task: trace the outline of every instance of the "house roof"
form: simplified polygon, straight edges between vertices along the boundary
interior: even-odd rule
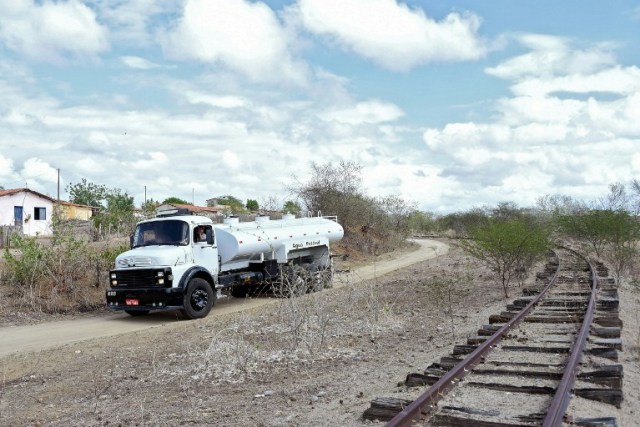
[[[14,189],[0,190],[0,197],[8,196],[24,192],[26,192],[34,194],[42,198],[49,200],[56,203],[56,199],[33,190],[26,188],[17,188],[19,189]]]
[[[78,204],[66,201],[61,201],[63,200],[57,201],[56,199],[36,191],[26,188],[20,188],[16,189],[10,189],[0,190],[0,197],[8,196],[16,194],[23,192],[26,192],[34,194],[40,197],[65,206],[72,206],[84,208],[94,209],[98,209],[100,207],[94,207],[86,205]]]

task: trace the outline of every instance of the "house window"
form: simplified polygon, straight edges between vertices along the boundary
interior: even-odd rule
[[[34,210],[34,220],[46,220],[46,208],[42,207],[35,207]]]

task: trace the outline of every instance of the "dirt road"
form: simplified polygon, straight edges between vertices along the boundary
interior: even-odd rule
[[[0,328],[0,357],[18,353],[39,351],[80,341],[103,337],[108,337],[156,327],[175,321],[177,316],[176,312],[162,312],[143,317],[133,318],[123,313],[117,313],[30,325]],[[336,276],[335,284],[336,288],[347,284],[371,279],[425,260],[448,253],[448,246],[444,243],[432,240],[415,240],[421,247],[415,251],[402,253],[399,257],[384,257],[372,264],[355,269],[348,273],[341,273]],[[221,316],[274,302],[269,298],[242,299],[226,298],[219,301],[209,316]]]

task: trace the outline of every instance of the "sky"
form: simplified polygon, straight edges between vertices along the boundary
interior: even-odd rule
[[[158,201],[174,196],[202,206],[208,198],[225,195],[259,201],[292,199],[286,188],[308,178],[312,164],[354,162],[362,167],[363,188],[372,197],[398,195],[422,210],[441,214],[509,201],[525,208],[546,194],[561,194],[588,201],[606,194],[610,183],[628,183],[640,174],[640,1],[612,0],[457,0],[307,0],[285,1],[199,0],[1,0],[0,5],[0,185],[7,189],[25,187],[67,200],[66,186],[85,180],[129,193],[138,207],[146,198]]]

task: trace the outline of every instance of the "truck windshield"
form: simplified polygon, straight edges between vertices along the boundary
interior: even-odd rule
[[[189,242],[189,226],[186,222],[178,220],[166,220],[162,221],[155,221],[142,223],[137,226],[134,235],[133,247],[156,245],[187,245]]]

